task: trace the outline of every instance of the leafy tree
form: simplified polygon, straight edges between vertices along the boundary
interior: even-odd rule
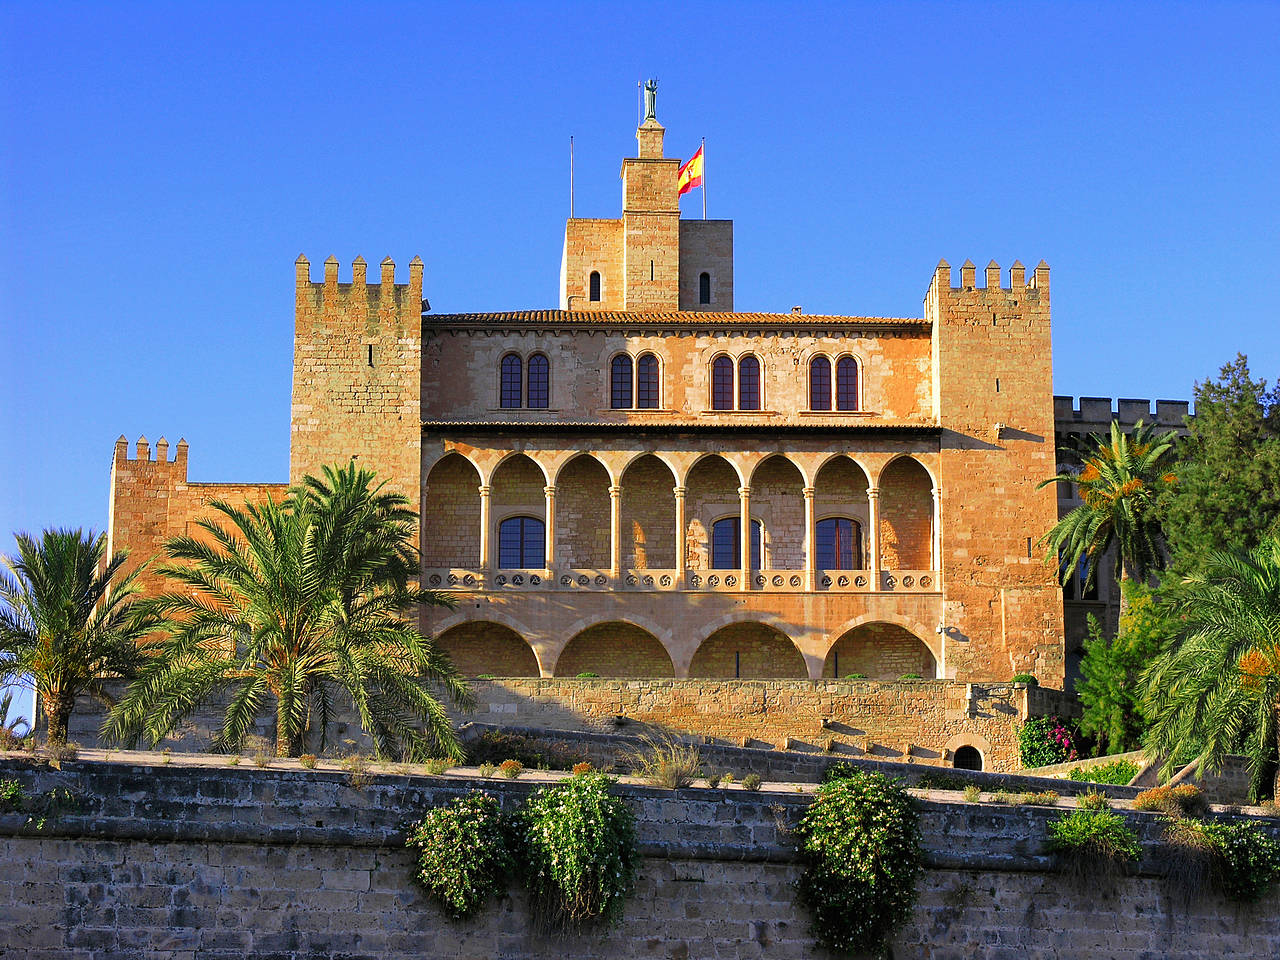
[[[152,600],[166,635],[158,654],[106,720],[106,735],[127,744],[161,740],[184,718],[217,695],[231,695],[214,749],[239,749],[259,715],[270,707],[275,713],[277,756],[301,756],[310,735],[323,751],[338,695],[350,700],[379,754],[422,758],[437,749],[460,756],[457,738],[431,684],[438,684],[456,705],[470,704],[470,693],[447,656],[419,633],[410,618],[416,605],[449,603],[445,597],[414,585],[416,516],[402,496],[373,485],[373,472],[350,465],[309,477],[281,503],[235,507],[220,501],[211,505],[218,516],[198,523],[202,537],[176,537],[167,543],[169,558],[160,571],[182,587]]]
[[[1113,638],[1106,638],[1094,616],[1089,618],[1089,638],[1085,641],[1081,675],[1075,687],[1084,708],[1079,725],[1082,732],[1094,738],[1102,754],[1123,752],[1139,748],[1147,723],[1142,707],[1138,681],[1142,672],[1160,653],[1164,645],[1181,630],[1181,623],[1162,602],[1159,591],[1133,580],[1120,584],[1126,599],[1126,608],[1120,619],[1118,634]]]
[[[1159,504],[1171,551],[1173,570],[1184,575],[1194,571],[1208,551],[1216,549],[1250,549],[1271,529],[1275,533],[1280,511],[1280,385],[1268,391],[1265,381],[1251,379],[1247,358],[1242,354],[1221,368],[1218,379],[1195,385],[1195,417],[1188,423],[1189,435],[1179,443],[1178,483],[1163,492]]]
[[[120,576],[127,555],[121,551],[106,559],[106,537],[78,530],[45,529],[39,541],[23,533],[16,536],[18,556],[3,558],[9,573],[0,573],[0,684],[30,676],[48,722],[48,738],[51,743],[64,743],[77,696],[86,692],[110,706],[113,702],[104,684],[109,678],[133,676],[144,660],[138,646],[154,626],[152,621],[135,608],[137,570]]]
[[[1136,579],[1144,582],[1151,572],[1162,569],[1165,563],[1164,536],[1155,508],[1158,493],[1175,480],[1170,468],[1173,458],[1173,432],[1156,433],[1140,420],[1128,436],[1114,420],[1107,439],[1095,434],[1076,446],[1083,464],[1079,473],[1063,473],[1042,482],[1039,486],[1062,482],[1077,485],[1083,502],[1064,517],[1040,540],[1048,546],[1048,558],[1058,563],[1063,584],[1084,562],[1084,588],[1093,583],[1101,557],[1113,543],[1116,547],[1115,572],[1119,580]]]
[[[1201,572],[1186,580],[1180,606],[1185,632],[1143,675],[1143,711],[1151,721],[1144,746],[1155,755],[1166,757],[1165,773],[1196,756],[1208,770],[1219,769],[1226,754],[1241,751],[1248,757],[1254,796],[1280,789],[1280,641],[1280,538],[1270,537],[1249,552],[1210,551]]]

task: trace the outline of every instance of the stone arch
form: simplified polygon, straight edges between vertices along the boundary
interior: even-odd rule
[[[509,677],[537,677],[541,675],[541,668],[535,651],[519,632],[510,626],[488,620],[468,620],[447,628],[437,634],[434,641],[437,648],[448,654],[462,675],[470,677],[485,675]]]
[[[500,472],[511,467],[512,463],[522,460],[526,460],[535,466],[540,474],[544,486],[549,484],[551,479],[546,467],[533,451],[517,450],[504,451],[490,468],[484,482],[493,485],[498,479]]]
[[[737,513],[740,509],[739,488],[744,482],[737,464],[718,454],[707,454],[697,459],[686,472],[686,514],[685,543],[686,565],[688,569],[709,569],[711,565],[711,550],[710,533],[713,520],[726,515]]]
[[[848,455],[835,455],[824,460],[814,474],[814,504],[815,520],[820,521],[835,517],[847,517],[856,523],[861,540],[857,553],[862,557],[864,569],[870,557],[869,524],[868,473],[858,461]]]
[[[990,769],[992,750],[992,745],[985,737],[975,733],[962,733],[949,738],[944,747],[944,762],[956,767],[957,754],[963,749],[969,749],[975,751],[978,755],[981,765],[978,769],[985,770]]]
[[[501,565],[499,530],[503,521],[515,516],[529,516],[545,522],[545,485],[546,475],[543,467],[532,458],[522,453],[514,453],[504,457],[493,470],[491,484],[490,529],[491,561],[496,567]]]
[[[809,671],[805,658],[788,635],[776,627],[755,618],[736,620],[713,630],[695,650],[689,663],[688,676],[696,678],[788,679],[809,679]]]
[[[934,468],[924,460],[912,453],[899,453],[892,456],[881,464],[877,476],[877,484],[882,483],[885,472],[892,466],[902,461],[907,461],[919,467],[927,476],[932,487],[937,487],[938,483]]]
[[[805,484],[803,474],[797,465],[783,454],[772,454],[756,464],[750,479],[752,517],[762,521],[764,536],[762,565],[767,569],[784,570],[805,570],[805,522],[803,488]]]
[[[591,454],[580,454],[562,465],[556,476],[556,560],[558,566],[571,569],[606,569],[610,567],[610,530],[609,526],[611,478],[607,467]]]
[[[653,632],[626,620],[613,620],[594,624],[574,634],[557,657],[553,674],[558,677],[572,677],[584,672],[594,673],[602,677],[662,678],[675,677],[675,669],[670,655]]]
[[[925,645],[936,661],[941,662],[943,654],[942,640],[935,627],[931,629],[919,621],[899,614],[888,612],[865,613],[844,622],[836,629],[828,633],[826,639],[829,650],[839,638],[852,631],[867,624],[884,623],[895,625],[901,628]]]
[[[936,679],[938,671],[937,661],[928,645],[909,630],[897,624],[879,620],[864,623],[841,634],[829,648],[823,666],[823,677],[836,678],[858,673],[872,680],[895,680],[906,674],[916,674],[926,679]]]
[[[477,569],[479,565],[480,514],[480,473],[471,461],[457,452],[450,452],[441,458],[430,468],[424,486],[422,502],[422,563],[424,567]]]
[[[933,563],[933,479],[926,467],[912,456],[895,457],[880,473],[880,545],[881,567],[886,570],[930,570]]]
[[[628,569],[673,569],[675,565],[675,502],[674,497],[675,475],[668,464],[654,454],[644,454],[631,460],[623,470],[620,485],[622,489],[620,508],[622,566]]]

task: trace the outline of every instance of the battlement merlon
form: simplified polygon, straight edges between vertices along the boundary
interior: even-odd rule
[[[149,442],[144,434],[136,440],[134,457],[129,457],[128,439],[122,434],[115,443],[113,459],[113,470],[130,464],[135,470],[140,464],[169,465],[181,481],[186,479],[189,447],[185,439],[180,438],[175,448],[175,456],[171,462],[168,458],[169,443],[163,436],[156,442],[154,459]]]
[[[1026,267],[1016,259],[1009,269],[1009,283],[1007,287],[1001,285],[1002,270],[995,260],[990,261],[984,271],[984,287],[977,286],[977,268],[970,259],[961,266],[961,281],[959,286],[952,286],[952,267],[943,258],[935,269],[925,299],[926,304],[935,303],[947,292],[958,294],[982,290],[992,293],[1003,293],[1028,296],[1048,304],[1050,268],[1044,260],[1039,261],[1028,282]]]
[[[1186,418],[1190,416],[1190,402],[1185,400],[1156,400],[1153,414],[1151,400],[1124,398],[1115,400],[1105,397],[1081,397],[1077,400],[1070,396],[1054,396],[1055,420],[1060,430],[1098,432],[1109,430],[1109,423],[1114,420],[1127,427],[1134,425],[1138,420],[1164,427],[1176,429],[1184,428]]]
[[[384,327],[408,325],[410,330],[419,323],[423,310],[423,292],[424,263],[417,255],[410,261],[408,284],[396,283],[396,264],[389,256],[381,262],[379,282],[373,285],[368,282],[366,261],[360,256],[353,260],[350,283],[339,283],[339,261],[331,255],[324,263],[323,281],[312,281],[310,262],[303,254],[295,262],[296,284],[295,315],[300,322],[304,317],[334,320],[343,314],[353,326],[376,323]]]

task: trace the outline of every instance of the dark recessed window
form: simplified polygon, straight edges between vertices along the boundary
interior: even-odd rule
[[[534,354],[529,358],[527,372],[527,406],[531,408],[549,408],[549,360],[544,354]]]
[[[518,408],[522,406],[522,360],[518,355],[508,354],[501,361],[501,399],[500,404],[502,408]]]
[[[601,301],[601,274],[597,271],[592,271],[589,277],[589,300],[593,302],[597,302]]]
[[[632,380],[632,361],[629,355],[619,355],[613,359],[611,366],[611,407],[615,409],[630,409],[633,405]]]
[[[966,745],[958,748],[955,752],[954,765],[955,769],[962,769],[980,771],[984,768],[981,753],[974,747]]]
[[[834,517],[821,520],[816,525],[817,563],[818,569],[837,570],[851,570],[862,569],[860,525],[850,518]]]
[[[829,359],[824,356],[817,356],[810,363],[810,410],[831,410],[831,367]]]
[[[751,355],[747,355],[739,363],[739,400],[738,409],[743,410],[760,410],[760,367],[758,359]]]
[[[837,409],[843,411],[855,411],[859,409],[858,398],[858,370],[856,361],[853,357],[845,356],[838,361],[836,371],[836,385]]]
[[[713,361],[712,372],[712,405],[714,410],[733,410],[733,390],[734,368],[733,361],[727,356],[720,356]]]
[[[712,527],[712,552],[711,565],[713,569],[737,569],[741,568],[740,537],[740,529],[741,519],[738,515],[717,520]],[[761,569],[761,554],[762,526],[760,520],[751,520],[751,569]]]
[[[503,520],[499,527],[499,568],[504,569],[518,569],[541,568],[545,562],[545,529],[543,520],[535,517],[519,516]]]
[[[659,405],[659,366],[656,356],[652,354],[644,354],[637,361],[637,407],[643,409],[657,409]]]
[[[699,283],[699,304],[711,304],[711,279],[709,273],[704,272],[700,274]]]

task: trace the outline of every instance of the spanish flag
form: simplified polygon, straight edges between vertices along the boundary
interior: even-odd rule
[[[703,185],[703,149],[701,145],[694,155],[678,169],[678,195],[681,195]]]

